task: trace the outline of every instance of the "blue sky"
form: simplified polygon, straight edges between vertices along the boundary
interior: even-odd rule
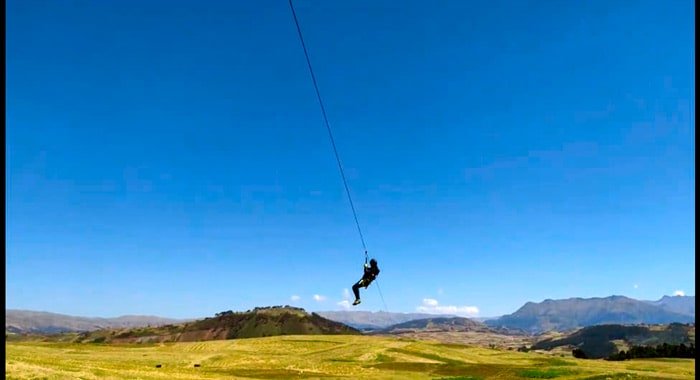
[[[695,279],[694,192],[694,4],[690,1],[505,1],[473,2],[373,1],[332,2],[297,0],[295,4],[370,253],[383,269],[378,280],[389,311],[456,311],[465,315],[494,316],[512,312],[528,301],[574,297],[602,297],[616,294],[652,300],[679,290],[694,296]],[[360,277],[364,256],[286,1],[56,1],[12,0],[7,3],[6,307],[95,316],[134,314],[192,317],[268,305],[293,304],[315,311],[343,309],[344,292]],[[356,310],[384,310],[376,285],[370,286]]]

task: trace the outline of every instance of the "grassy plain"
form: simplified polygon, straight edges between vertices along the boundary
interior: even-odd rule
[[[198,342],[124,345],[56,342],[6,342],[6,379],[239,379],[249,378],[272,379],[314,378],[377,379],[586,379],[593,380],[616,379],[695,379],[694,359],[657,359],[611,362],[600,360],[583,360],[542,353],[492,349],[474,346],[376,336],[330,335],[305,335]]]

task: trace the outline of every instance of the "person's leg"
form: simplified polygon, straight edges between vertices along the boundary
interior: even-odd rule
[[[356,283],[352,286],[352,289],[355,296],[355,299],[359,299],[360,297],[359,293],[359,289],[361,286],[361,281],[360,281]]]
[[[360,280],[352,286],[352,289],[355,296],[355,304],[359,303],[358,301],[360,300],[359,289],[362,285],[362,280]]]

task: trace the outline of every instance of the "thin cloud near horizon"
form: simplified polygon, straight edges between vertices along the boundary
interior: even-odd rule
[[[421,305],[415,308],[417,311],[430,314],[450,314],[462,316],[469,316],[473,317],[478,316],[479,312],[479,308],[475,306],[466,306],[444,305],[440,305],[438,300],[429,298],[424,298]]]

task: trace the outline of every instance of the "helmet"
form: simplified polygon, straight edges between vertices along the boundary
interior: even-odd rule
[[[377,261],[375,259],[371,259],[370,261],[370,265],[372,266],[376,266],[377,265]]]

